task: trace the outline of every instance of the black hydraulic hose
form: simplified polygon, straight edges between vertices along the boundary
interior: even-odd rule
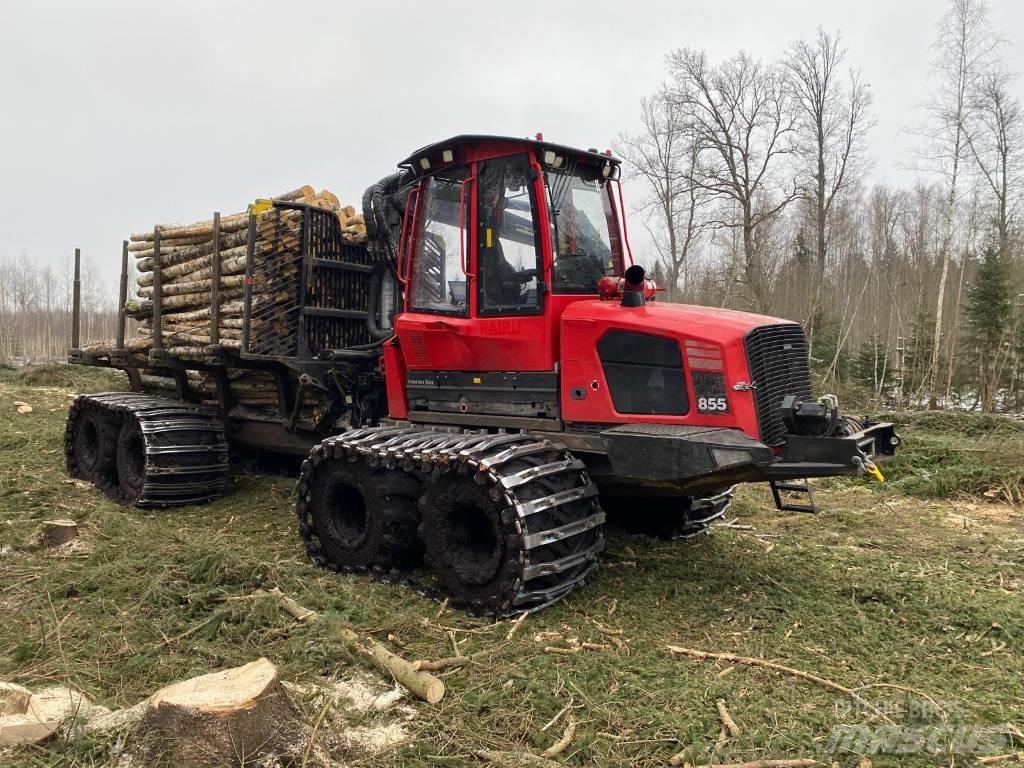
[[[397,261],[397,250],[394,237],[387,219],[387,201],[384,196],[394,195],[406,174],[397,172],[382,179],[375,184],[368,187],[364,194],[362,203],[368,238],[378,241],[383,245],[388,257],[393,263]]]
[[[378,321],[385,271],[390,271],[394,277],[394,267],[390,262],[380,261],[375,266],[370,278],[367,323],[371,338],[376,343],[382,342],[394,334],[392,328],[382,328]]]
[[[839,412],[838,407],[830,408],[830,422],[828,427],[822,437],[832,437],[836,432],[837,427],[839,423]]]
[[[383,340],[368,344],[355,346],[336,350],[331,350],[326,353],[326,357],[331,360],[370,360],[377,356],[374,352],[383,345]]]

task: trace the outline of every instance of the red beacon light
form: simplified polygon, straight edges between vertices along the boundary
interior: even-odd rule
[[[614,300],[620,297],[620,284],[621,278],[617,278],[609,276],[603,276],[598,280],[597,285],[598,296],[602,300]]]

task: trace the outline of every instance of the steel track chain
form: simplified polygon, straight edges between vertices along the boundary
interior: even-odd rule
[[[341,571],[362,573],[380,581],[399,584],[439,601],[450,597],[433,580],[417,578],[417,573],[366,567],[338,566],[325,558],[313,528],[309,494],[318,465],[331,458],[365,462],[370,466],[404,471],[424,476],[453,471],[472,475],[474,482],[488,486],[491,499],[505,502],[505,523],[513,526],[519,541],[520,562],[515,594],[501,606],[459,605],[478,615],[506,616],[536,611],[553,604],[581,586],[596,569],[605,539],[599,534],[592,546],[557,560],[535,559],[537,548],[596,529],[600,532],[605,516],[597,501],[597,489],[586,473],[582,462],[561,446],[525,433],[457,432],[411,426],[380,426],[353,430],[327,439],[315,446],[302,466],[297,487],[297,512],[299,532],[310,560],[319,566]],[[540,511],[581,500],[586,501],[589,514],[559,526],[537,531],[536,516]],[[576,487],[530,500],[523,499],[521,491],[534,481],[560,473],[575,473],[581,482]],[[543,452],[562,454],[557,460],[514,473],[506,468],[514,459]],[[541,577],[556,576],[568,571],[573,575],[544,589],[531,589],[530,582]]]
[[[96,413],[107,427],[107,438],[115,443],[122,426],[132,418],[136,419],[142,434],[144,449],[144,483],[137,493],[127,494],[113,478],[80,478],[92,480],[116,501],[143,507],[166,507],[210,501],[222,495],[227,483],[229,451],[224,421],[216,409],[141,393],[113,392],[78,396],[70,407],[65,433],[65,450],[69,473],[76,477],[82,477],[73,460],[73,445],[78,418],[88,409]]]
[[[673,534],[672,538],[678,540],[688,540],[706,533],[710,533],[712,523],[723,517],[731,504],[735,485],[715,494],[692,498],[685,520]]]

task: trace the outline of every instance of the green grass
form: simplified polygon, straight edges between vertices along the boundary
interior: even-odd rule
[[[365,669],[324,627],[304,628],[262,601],[229,599],[276,586],[305,605],[381,640],[394,633],[406,642],[406,658],[436,658],[452,654],[445,628],[454,628],[474,663],[445,677],[449,693],[439,706],[416,705],[415,740],[380,755],[347,759],[352,766],[475,765],[474,749],[545,749],[561,729],[540,730],[571,698],[578,726],[575,740],[559,760],[570,766],[656,766],[683,748],[692,763],[708,762],[719,730],[714,700],[724,698],[742,731],[714,756],[717,762],[804,756],[855,766],[857,755],[826,753],[828,734],[837,724],[879,725],[834,692],[768,671],[670,656],[668,644],[771,659],[851,686],[893,684],[928,694],[973,728],[1021,721],[1024,617],[1024,515],[1018,508],[967,497],[927,498],[939,473],[970,478],[955,445],[1011,453],[1019,435],[1004,420],[951,422],[930,414],[899,415],[907,453],[889,468],[891,487],[844,480],[824,483],[818,498],[826,510],[816,517],[776,514],[764,489],[744,489],[732,512],[752,530],[726,528],[688,545],[609,532],[607,561],[591,585],[564,602],[527,619],[510,641],[508,623],[479,622],[401,588],[319,570],[307,564],[294,530],[290,477],[235,475],[231,492],[213,504],[164,512],[122,510],[93,489],[64,476],[61,434],[72,385],[43,386],[49,375],[21,372],[0,381],[0,678],[32,686],[69,680],[110,707],[134,704],[167,682],[268,656],[292,682],[361,673]],[[95,766],[112,764],[109,742],[85,739],[44,749],[0,754],[0,765]],[[64,558],[33,543],[40,521],[57,517],[78,519],[89,547]],[[585,651],[571,657],[546,654],[543,631],[600,643],[599,625],[623,629],[629,650]],[[861,692],[874,704],[898,711],[908,691],[878,687]],[[875,765],[932,765],[950,758],[919,755],[874,756]],[[115,386],[117,381],[70,379],[95,390]],[[13,400],[31,403],[33,413],[17,414]],[[939,455],[926,478],[919,461]]]
[[[1024,501],[1024,422],[1001,416],[970,413],[950,413],[934,411],[915,411],[885,414],[880,417],[896,423],[905,440],[887,471],[893,476],[892,488],[897,491],[924,497],[945,497],[959,493],[982,495],[1017,503]]]

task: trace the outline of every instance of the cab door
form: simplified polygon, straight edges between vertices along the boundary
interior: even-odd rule
[[[530,156],[525,153],[473,162],[459,172],[438,173],[421,181],[409,250],[411,257],[407,279],[407,310],[396,318],[395,327],[405,365],[406,398],[411,419],[420,412],[496,417],[556,418],[558,413],[553,324],[546,316],[547,297],[543,238],[547,219],[538,202],[543,199],[540,177]]]
[[[545,317],[547,286],[544,269],[540,181],[529,155],[521,154],[475,162],[461,169],[436,174],[421,181],[415,204],[416,212],[409,248],[407,311],[396,317],[395,327],[409,369],[428,371],[553,371],[555,362],[553,325]]]

